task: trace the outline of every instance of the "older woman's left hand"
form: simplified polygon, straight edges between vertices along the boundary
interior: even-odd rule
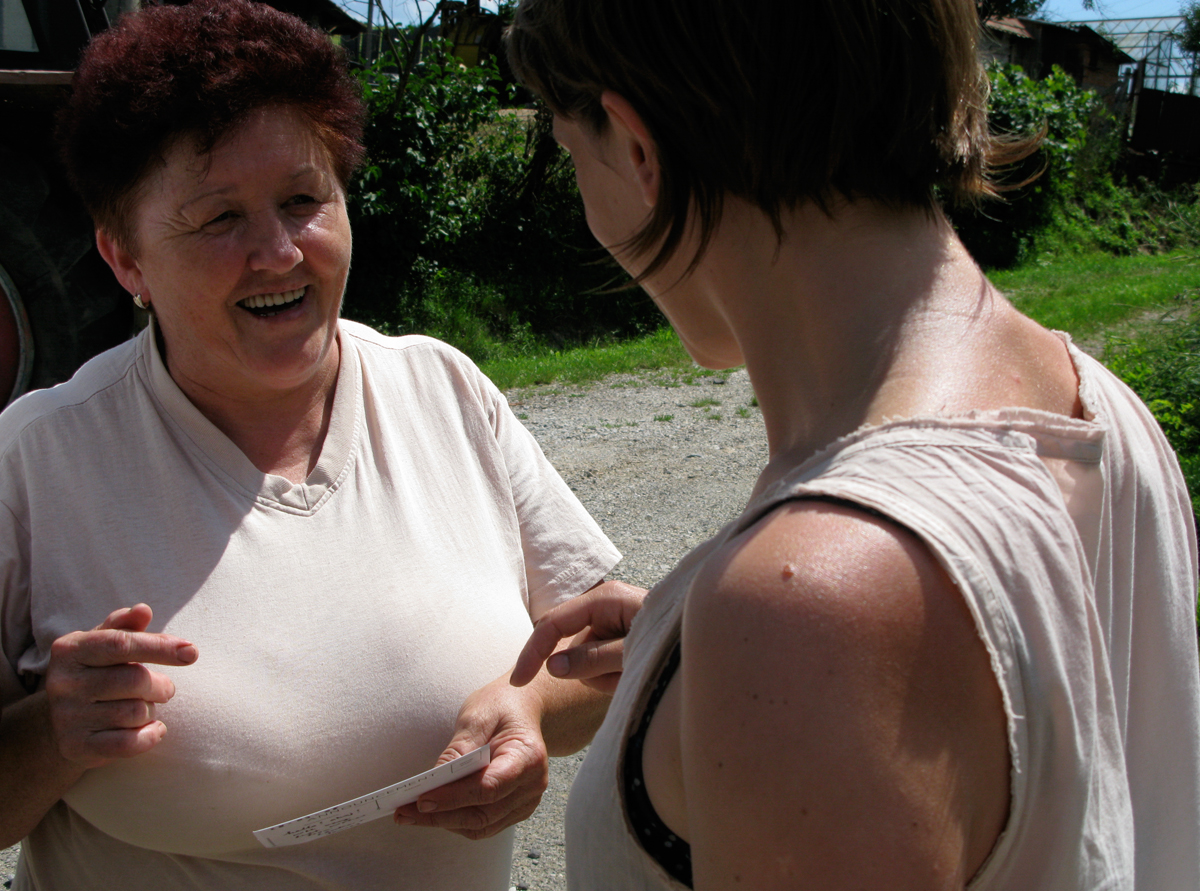
[[[537,691],[513,688],[505,676],[470,695],[460,710],[453,738],[436,763],[443,764],[485,745],[491,746],[491,762],[485,769],[422,795],[418,802],[396,809],[395,820],[400,824],[443,828],[473,840],[489,837],[533,814],[548,784],[549,756],[541,726],[545,704]]]

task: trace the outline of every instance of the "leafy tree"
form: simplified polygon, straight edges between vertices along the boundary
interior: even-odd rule
[[[419,332],[441,337],[482,360],[500,343],[507,349],[538,340],[558,346],[654,330],[662,321],[652,303],[636,292],[602,293],[618,274],[612,264],[592,262],[606,257],[589,233],[570,165],[550,134],[550,115],[501,114],[495,67],[464,68],[436,41],[421,54],[388,51],[377,64],[361,72],[369,113],[366,165],[347,196],[356,247],[344,307],[345,315],[390,333]]]
[[[1027,185],[1006,193],[1006,200],[976,210],[960,209],[952,215],[962,238],[978,261],[989,267],[1007,267],[1026,258],[1038,234],[1066,205],[1094,192],[1103,191],[1111,184],[1110,174],[1119,145],[1111,117],[1097,94],[1083,89],[1057,65],[1042,81],[1028,77],[1018,65],[999,65],[988,68],[992,87],[989,102],[989,123],[995,131],[1018,136],[1044,132],[1039,151],[1013,169],[1001,172],[1000,180],[1012,186],[1023,182]]]
[[[1045,4],[1045,0],[977,0],[976,4],[982,22],[994,17],[1033,16],[1037,14]]]
[[[1200,53],[1200,0],[1193,0],[1180,9],[1184,20],[1182,28],[1179,34],[1179,43],[1182,49],[1194,55]]]
[[[1200,0],[1192,0],[1180,10],[1183,17],[1182,29],[1177,33],[1177,41],[1181,49],[1192,56],[1192,72],[1189,81],[1189,94],[1195,95],[1197,78],[1200,67]]]
[[[1015,16],[1032,17],[1038,15],[1046,4],[1046,0],[975,0],[981,21],[985,21],[994,17],[1011,17]],[[1094,10],[1094,0],[1083,0],[1083,6],[1089,10]]]

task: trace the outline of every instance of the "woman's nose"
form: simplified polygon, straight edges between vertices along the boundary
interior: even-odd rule
[[[252,222],[248,261],[251,268],[257,271],[286,272],[294,268],[303,260],[303,254],[296,242],[296,234],[287,221],[272,213],[264,213]]]

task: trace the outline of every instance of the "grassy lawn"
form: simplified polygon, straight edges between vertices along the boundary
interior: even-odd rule
[[[671,328],[665,327],[650,335],[619,343],[479,362],[481,368],[501,390],[541,384],[583,384],[598,380],[611,374],[637,372],[662,369],[687,370],[696,368]]]
[[[1154,256],[1111,257],[1098,255],[1045,261],[992,275],[993,282],[1024,312],[1047,327],[1068,331],[1079,342],[1113,329],[1126,333],[1129,325],[1154,310],[1167,311],[1200,297],[1200,255],[1194,250]],[[600,379],[610,374],[660,369],[698,373],[672,331],[668,327],[646,337],[621,343],[481,362],[481,367],[501,389],[556,383],[577,385]]]
[[[1067,331],[1077,340],[1083,340],[1143,316],[1147,311],[1173,308],[1190,295],[1193,300],[1200,294],[1200,253],[1192,250],[1154,256],[1113,257],[1097,255],[1040,262],[1020,269],[995,273],[990,279],[1025,313],[1047,327]]]

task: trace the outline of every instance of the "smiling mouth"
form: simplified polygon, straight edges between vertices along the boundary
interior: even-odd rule
[[[303,299],[306,293],[306,287],[293,290],[271,294],[256,295],[239,301],[237,305],[259,317],[265,317],[273,315],[297,306]]]

